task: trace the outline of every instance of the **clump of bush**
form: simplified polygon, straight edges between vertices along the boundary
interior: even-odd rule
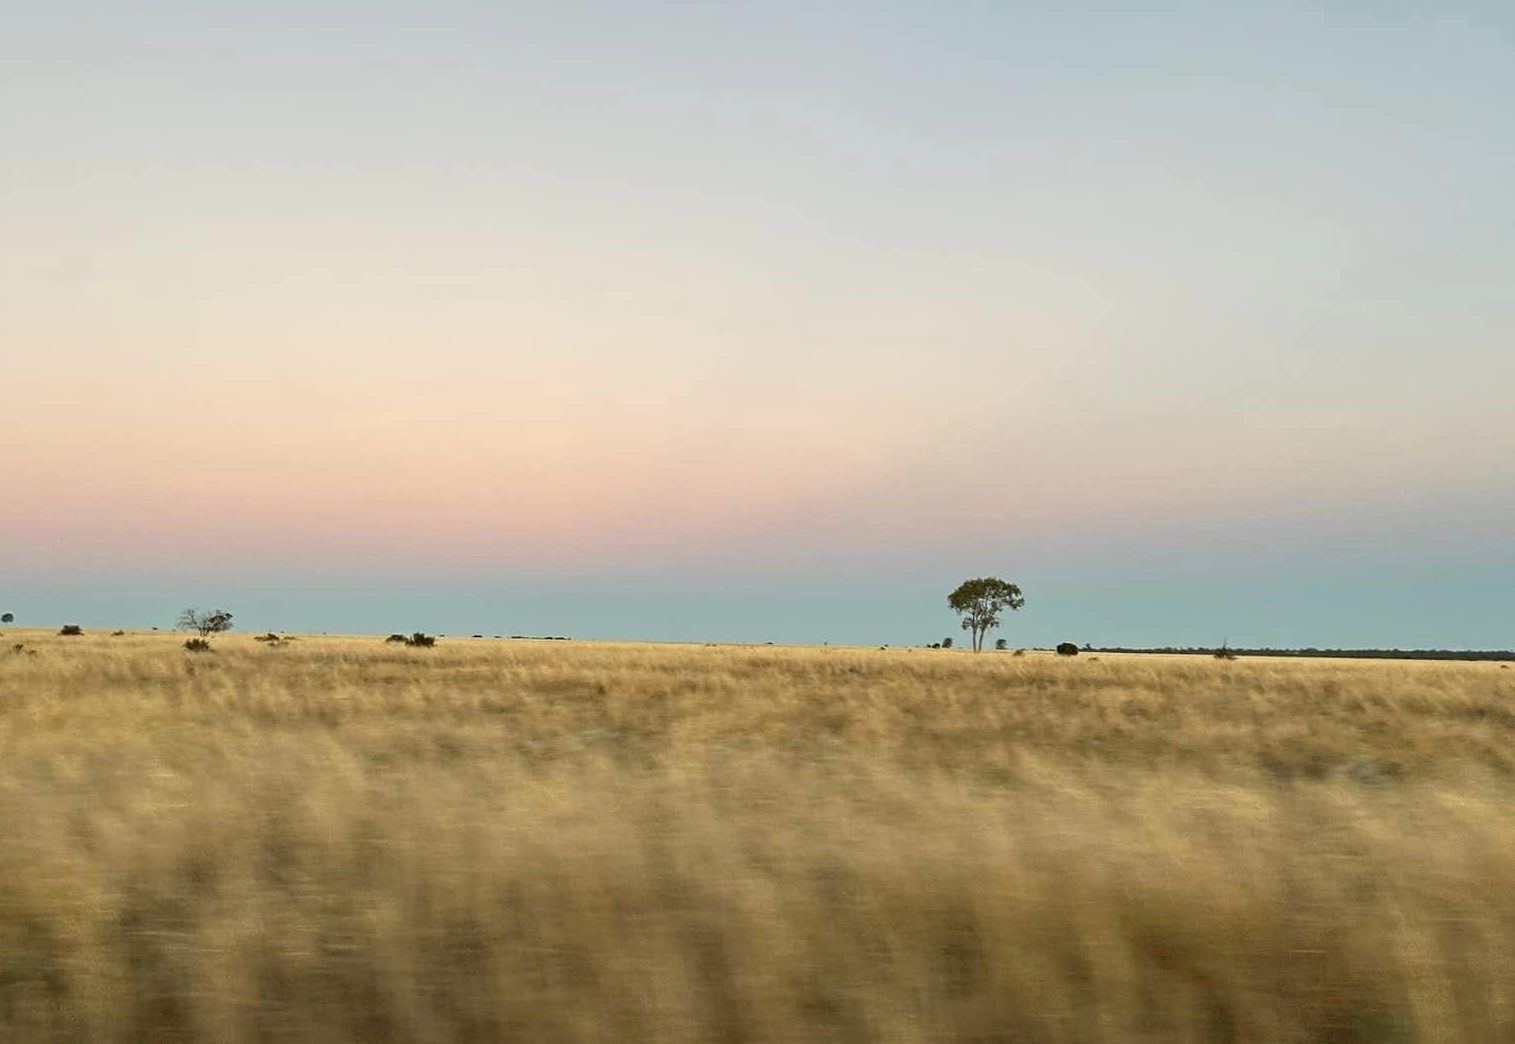
[[[1079,655],[1079,648],[1076,643],[1068,642],[1061,642],[1056,647],[1056,653],[1060,656],[1066,656],[1070,657]]]
[[[59,632],[59,636],[79,636],[84,633],[81,626],[72,624],[62,626]]]
[[[418,631],[408,636],[398,633],[389,635],[385,640],[386,644],[403,644],[410,647],[430,648],[434,646],[437,638]]]
[[[995,642],[995,649],[998,651],[1006,651],[1008,647],[1008,641],[1004,638],[998,638]]]
[[[1223,642],[1222,646],[1214,651],[1213,655],[1215,659],[1221,660],[1232,661],[1237,658],[1236,653],[1229,648],[1228,644]]]
[[[120,629],[118,629],[112,632],[111,631],[111,636],[124,636],[126,632]]]
[[[212,647],[210,642],[203,638],[195,637],[187,640],[183,646],[185,650],[198,653],[205,652],[213,652]]]

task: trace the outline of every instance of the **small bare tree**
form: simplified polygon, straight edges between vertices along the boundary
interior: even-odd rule
[[[178,628],[197,631],[202,639],[212,634],[222,633],[231,630],[233,617],[231,613],[223,610],[202,611],[196,608],[190,608],[183,611],[177,622]]]

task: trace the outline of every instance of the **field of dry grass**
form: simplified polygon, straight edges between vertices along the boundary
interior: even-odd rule
[[[1515,1041],[1515,671],[1492,664],[1242,661],[878,650],[652,646],[445,639],[433,650],[397,648],[375,639],[306,638],[277,648],[226,635],[211,655],[186,654],[169,634],[66,637],[10,629],[0,643],[0,1040],[468,1040]]]

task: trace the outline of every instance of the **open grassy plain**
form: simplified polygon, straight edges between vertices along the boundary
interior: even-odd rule
[[[1515,671],[1490,664],[1251,661],[929,651],[657,646],[444,639],[432,650],[387,646],[377,639],[304,638],[275,648],[225,635],[210,656],[184,653],[181,634],[66,637],[9,629],[0,644],[0,1040],[18,1040],[1299,1041],[1515,1040]]]

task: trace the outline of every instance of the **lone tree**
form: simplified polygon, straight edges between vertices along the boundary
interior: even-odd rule
[[[202,611],[196,608],[190,608],[183,611],[177,622],[178,628],[197,631],[201,638],[214,634],[225,632],[231,630],[233,617],[231,613],[223,610]]]
[[[1019,610],[1025,603],[1019,586],[994,577],[965,580],[948,598],[949,607],[962,617],[961,628],[971,633],[973,651],[980,651],[986,631],[1000,626],[1000,614],[1005,610]]]

